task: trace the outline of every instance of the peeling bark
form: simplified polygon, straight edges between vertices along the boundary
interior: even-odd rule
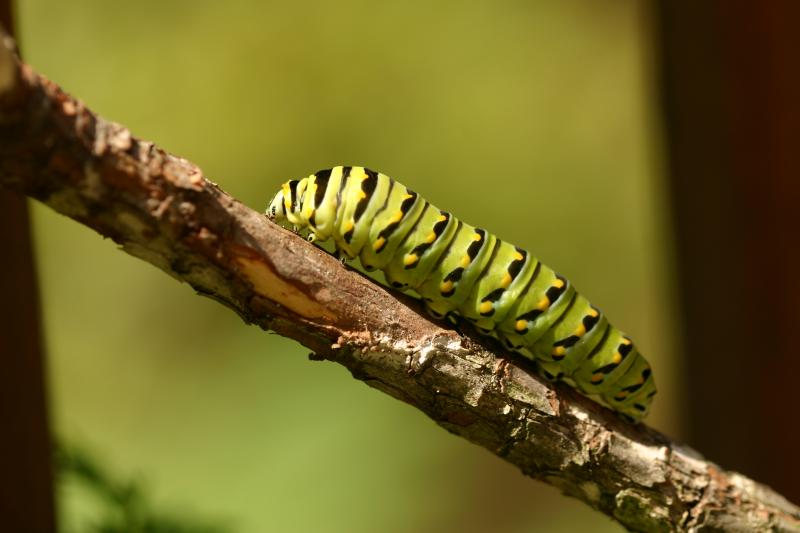
[[[469,333],[460,333],[429,320],[414,299],[392,293],[227,195],[194,165],[132,135],[126,128],[102,119],[10,54],[10,42],[0,48],[0,185],[29,196],[113,239],[128,253],[149,262],[237,312],[244,321],[295,339],[314,351],[313,357],[338,362],[348,368],[354,377],[423,411],[447,430],[484,447],[520,468],[525,474],[551,484],[619,521],[623,526],[637,531],[754,530],[800,530],[800,510],[774,491],[734,472],[726,471],[644,425],[629,425],[610,411],[569,388],[544,384],[525,361],[508,357],[499,346]]]

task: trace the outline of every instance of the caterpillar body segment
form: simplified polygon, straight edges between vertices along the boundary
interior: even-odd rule
[[[574,289],[571,283],[526,251],[500,239],[485,230],[470,225],[441,210],[390,177],[363,167],[340,166],[284,183],[267,208],[268,217],[307,230],[312,240],[333,240],[340,256],[351,259],[358,258],[367,270],[382,270],[390,287],[418,292],[430,314],[439,319],[456,315],[472,322],[479,332],[496,337],[509,349],[537,362],[542,375],[549,380],[563,380],[628,417],[638,421],[647,414],[656,389],[650,366],[629,338],[609,323],[605,315]]]

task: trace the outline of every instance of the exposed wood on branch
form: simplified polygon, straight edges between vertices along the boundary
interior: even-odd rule
[[[628,425],[611,412],[566,387],[552,388],[538,379],[526,362],[507,358],[501,348],[429,321],[415,301],[389,292],[227,195],[204,177],[199,167],[132,136],[127,129],[96,116],[82,104],[2,50],[0,54],[0,72],[13,72],[0,81],[0,184],[37,199],[117,242],[125,251],[149,262],[236,311],[246,321],[297,340],[323,358],[345,365],[356,378],[420,409],[449,431],[482,446],[519,467],[527,475],[545,481],[609,515],[631,530],[691,530],[705,527],[744,530],[800,528],[800,510],[773,491],[738,474],[724,470],[643,425]]]

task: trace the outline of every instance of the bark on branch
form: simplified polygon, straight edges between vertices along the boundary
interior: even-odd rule
[[[125,251],[152,264],[237,312],[245,321],[299,341],[314,352],[316,358],[332,360],[348,368],[356,378],[421,410],[449,431],[482,446],[520,468],[525,474],[553,485],[609,515],[631,530],[800,530],[800,510],[772,490],[734,472],[726,471],[644,425],[630,425],[567,387],[552,387],[540,381],[524,361],[508,359],[500,347],[429,321],[415,300],[391,293],[227,195],[190,162],[171,155],[151,143],[137,139],[121,126],[104,120],[13,56],[11,40],[6,39],[0,47],[0,184],[41,201],[117,242]]]

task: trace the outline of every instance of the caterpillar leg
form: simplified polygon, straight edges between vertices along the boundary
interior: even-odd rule
[[[448,318],[448,314],[452,313],[452,307],[442,300],[436,301],[429,298],[423,298],[424,305],[428,314],[438,320],[442,320]]]
[[[445,315],[446,320],[457,329],[458,329],[462,322],[462,317],[456,313],[451,311]]]
[[[428,313],[431,316],[437,320],[446,320],[454,326],[458,327],[461,322],[461,317],[445,302],[440,301],[435,302],[429,298],[423,298],[422,300],[425,305],[425,309]]]
[[[561,381],[565,378],[565,374],[562,369],[561,365],[558,363],[542,361],[543,360],[536,360],[537,368],[541,377],[551,382]]]
[[[446,315],[439,312],[430,306],[426,303],[425,307],[428,314],[435,319],[440,320],[441,320],[445,319]]]
[[[333,254],[343,265],[346,265],[349,259],[349,258],[346,254],[341,248],[337,247],[336,247]]]
[[[443,321],[447,321],[459,334],[463,334],[463,330],[461,329],[462,321],[462,317],[460,316],[449,307],[439,302],[434,302],[427,298],[423,298],[423,302],[427,313],[436,320]]]

